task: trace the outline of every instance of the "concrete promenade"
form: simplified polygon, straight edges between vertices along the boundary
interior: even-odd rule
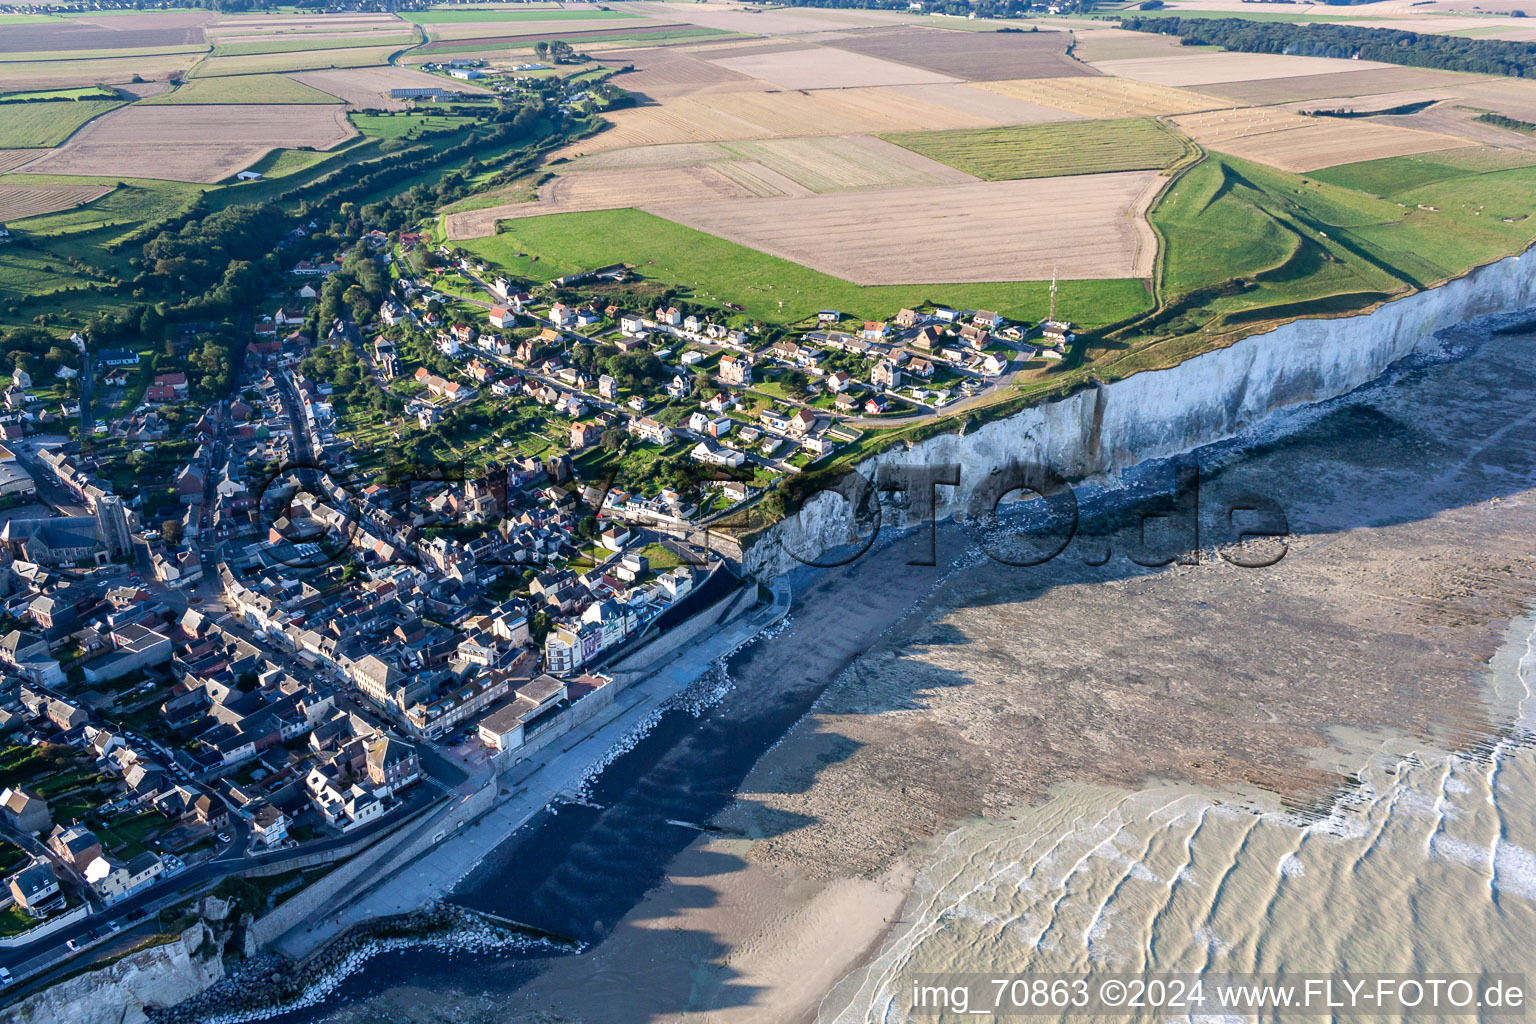
[[[781,578],[772,584],[774,602],[763,609],[723,625],[617,695],[613,704],[570,735],[536,754],[537,764],[513,765],[500,780],[502,790],[511,791],[483,816],[436,844],[392,874],[369,882],[344,906],[329,905],[304,920],[272,943],[276,950],[293,958],[305,958],[335,937],[372,918],[409,912],[445,895],[488,854],[561,794],[575,790],[589,769],[645,717],[702,677],[712,664],[787,615],[793,597],[788,582]]]

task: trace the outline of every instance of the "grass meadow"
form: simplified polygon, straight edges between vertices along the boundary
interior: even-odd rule
[[[1186,154],[1188,143],[1150,117],[1124,119],[1065,121],[980,129],[887,133],[880,137],[914,152],[989,181],[1165,168]]]

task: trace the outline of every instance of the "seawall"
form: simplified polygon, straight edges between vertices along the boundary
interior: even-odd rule
[[[1178,455],[1247,431],[1284,409],[1335,398],[1373,380],[1403,358],[1435,350],[1438,331],[1479,316],[1536,306],[1536,247],[1435,287],[1385,304],[1371,312],[1340,318],[1298,320],[1161,370],[1147,371],[1024,410],[964,434],[944,434],[869,457],[856,468],[873,481],[882,465],[960,465],[960,487],[937,487],[935,515],[940,519],[963,511],[972,487],[1011,462],[1020,460],[1050,467],[1067,479],[1106,483],[1137,463]],[[742,569],[760,580],[800,567],[788,548],[807,556],[848,544],[860,535],[841,496],[820,494],[797,514],[748,538]],[[904,525],[901,509],[882,504],[882,527]]]

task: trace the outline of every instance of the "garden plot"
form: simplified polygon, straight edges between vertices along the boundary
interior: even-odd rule
[[[234,106],[132,105],[107,114],[78,131],[69,142],[28,166],[29,173],[92,175],[148,178],[210,183],[220,181],[253,163],[274,148],[300,148],[329,149],[356,134],[340,104],[323,105],[238,105]]]
[[[693,204],[662,204],[645,207],[647,212],[862,285],[1039,280],[1056,275],[1071,279],[1147,276],[1151,271],[1156,243],[1143,214],[1165,179],[1153,171],[952,185],[926,188],[828,194],[802,198],[755,199]]]
[[[1248,108],[1175,117],[1172,122],[1205,147],[1288,171],[1301,172],[1342,164],[1472,145],[1469,141],[1433,133],[1397,128],[1354,119],[1304,117],[1280,109]]]

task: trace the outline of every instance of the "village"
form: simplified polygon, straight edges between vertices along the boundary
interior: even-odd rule
[[[610,707],[629,675],[612,669],[709,611],[728,620],[768,599],[708,537],[708,525],[857,442],[869,428],[953,411],[1007,383],[1024,359],[1062,357],[1072,328],[1051,318],[1034,332],[986,310],[903,309],[876,323],[825,310],[794,335],[673,302],[645,309],[568,298],[585,285],[626,282],[631,268],[612,266],[529,290],[462,254],[412,233],[363,232],[352,251],[309,253],[304,228],[285,239],[286,285],[232,337],[225,326],[185,324],[164,345],[98,347],[77,332],[69,349],[13,367],[0,428],[0,604],[0,727],[6,738],[0,757],[0,983],[50,969],[144,920],[172,918],[194,893],[259,868],[274,904],[324,873],[316,854],[332,862],[519,765],[537,764],[540,749]],[[383,296],[326,316],[328,290],[357,277],[387,281]]]

